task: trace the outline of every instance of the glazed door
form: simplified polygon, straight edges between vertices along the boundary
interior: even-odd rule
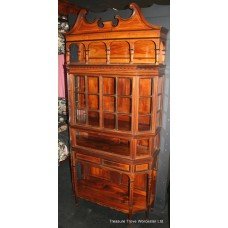
[[[86,76],[75,76],[75,101],[76,113],[75,119],[76,124],[89,125],[93,127],[103,128],[111,130],[120,131],[132,131],[132,77],[125,77],[117,76],[119,77],[103,76]]]

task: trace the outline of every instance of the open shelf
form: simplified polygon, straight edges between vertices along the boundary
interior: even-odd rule
[[[130,156],[130,141],[117,138],[118,137],[107,138],[98,136],[94,134],[90,134],[83,132],[79,132],[78,130],[76,138],[76,143],[79,147],[80,146],[93,149],[105,151],[107,152],[125,156]]]
[[[88,180],[86,180],[82,179],[78,181],[78,197],[83,198],[98,204],[105,206],[127,213],[129,212],[129,199],[127,187],[121,186],[121,187],[106,180],[105,180],[98,178],[92,178]],[[133,197],[133,212],[136,212],[146,210],[146,196],[138,193],[134,192]],[[93,194],[90,193],[93,192]]]

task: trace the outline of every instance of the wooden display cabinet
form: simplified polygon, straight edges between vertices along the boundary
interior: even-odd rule
[[[167,29],[149,24],[142,15],[138,6],[134,3],[129,6],[134,11],[129,19],[123,19],[116,15],[118,23],[115,27],[110,20],[101,24],[98,20],[88,24],[85,18],[86,10],[81,10],[74,26],[66,35],[66,55],[68,78],[69,108],[70,135],[71,145],[71,161],[72,183],[76,199],[81,198],[127,213],[129,217],[134,213],[141,211],[149,212],[154,203],[157,163],[160,144],[160,131],[162,110],[163,79],[165,67],[165,46]],[[77,167],[80,163],[80,176]]]

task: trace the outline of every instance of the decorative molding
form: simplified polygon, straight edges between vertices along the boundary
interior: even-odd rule
[[[86,64],[84,65],[70,64],[66,66],[70,73],[75,74],[75,73],[85,75],[85,71],[87,74],[100,75],[108,75],[106,74],[113,75],[117,75],[115,76],[121,75],[121,77],[138,76],[144,76],[148,77],[148,75],[150,75],[149,77],[155,77],[153,76],[163,75],[165,70],[165,65],[136,65],[132,64],[120,65],[115,65],[111,64],[105,65],[92,65]]]

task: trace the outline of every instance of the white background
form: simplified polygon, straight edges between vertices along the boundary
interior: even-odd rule
[[[34,1],[22,0],[1,4],[0,67],[1,125],[1,131],[0,197],[1,216],[0,227],[58,227],[58,175],[57,152],[57,36],[57,1]],[[228,151],[227,144],[228,139],[227,128],[228,107],[227,96],[228,85],[226,68],[227,64],[227,12],[226,1],[189,1],[177,0],[171,2],[171,106],[171,228],[216,227],[227,227],[227,198],[228,194],[227,181],[227,155]]]

